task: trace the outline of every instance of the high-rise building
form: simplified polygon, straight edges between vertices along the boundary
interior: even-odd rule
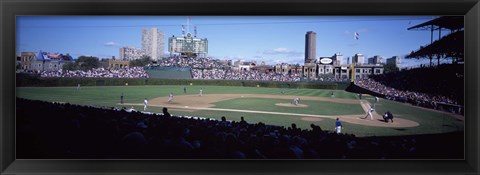
[[[341,65],[343,59],[343,55],[339,52],[338,52],[334,54],[331,58],[333,62],[333,65],[336,66]]]
[[[352,58],[352,63],[354,63],[356,65],[361,65],[365,63],[365,56],[362,54],[356,53],[358,54],[355,54]]]
[[[305,36],[305,63],[309,63],[315,60],[316,58],[316,33],[312,31],[308,31]]]
[[[383,58],[381,56],[377,55],[376,56],[369,58],[368,59],[368,64],[382,64],[383,62]]]
[[[128,61],[139,59],[143,56],[146,55],[143,49],[131,47],[123,47],[119,49],[119,59],[122,60],[130,60]]]
[[[399,56],[394,56],[392,57],[387,59],[386,63],[389,64],[395,65],[395,66],[399,68],[401,63],[401,60]]]
[[[151,28],[147,29],[143,29],[142,32],[142,48],[145,52],[146,55],[149,56],[155,61],[162,58],[164,54],[164,43],[165,45],[164,33],[156,28]]]

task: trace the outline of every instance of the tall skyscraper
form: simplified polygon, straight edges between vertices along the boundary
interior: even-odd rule
[[[151,57],[153,59],[152,60],[156,61],[162,58],[164,54],[164,43],[165,45],[164,33],[156,28],[151,28],[147,29],[143,29],[142,32],[142,48],[145,52],[146,55]]]
[[[358,54],[355,54],[352,58],[352,62],[356,65],[363,65],[365,62],[365,56],[362,54],[356,53]]]
[[[305,63],[309,63],[312,61],[316,59],[316,33],[312,31],[308,31],[305,36]]]

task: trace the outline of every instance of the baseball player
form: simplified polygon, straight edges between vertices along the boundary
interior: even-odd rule
[[[370,106],[370,110],[369,108],[367,115],[362,119],[366,119],[368,117],[371,119],[369,120],[373,120],[372,112],[374,111],[374,108]]]
[[[292,102],[293,104],[298,105],[300,99],[298,98],[294,98]]]
[[[389,121],[390,119],[393,124],[393,114],[391,112],[387,111],[383,116],[384,121],[387,123],[388,123],[388,119]]]
[[[144,100],[144,111],[146,111],[148,103],[148,101],[146,97]]]
[[[173,99],[173,94],[171,92],[168,99],[169,104],[170,103],[171,103]]]
[[[342,125],[341,121],[340,121],[338,117],[336,120],[335,126],[336,124],[335,131],[338,135],[339,134],[341,133],[341,130],[343,126]]]
[[[203,96],[203,91],[204,90],[200,89],[199,94],[199,96]]]
[[[123,92],[120,98],[120,103],[123,104],[123,101],[124,97]]]

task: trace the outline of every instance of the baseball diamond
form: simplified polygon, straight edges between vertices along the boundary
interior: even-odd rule
[[[97,106],[108,106],[122,108],[133,108],[143,112],[143,98],[147,98],[149,103],[147,111],[161,113],[162,107],[167,107],[173,115],[184,116],[193,116],[220,119],[223,115],[232,121],[238,121],[241,116],[251,123],[262,122],[267,124],[287,126],[294,122],[300,127],[308,129],[310,124],[315,124],[328,129],[337,117],[344,121],[344,132],[354,134],[358,136],[407,135],[426,133],[439,133],[463,130],[463,116],[418,107],[403,103],[387,100],[380,100],[376,105],[376,109],[373,113],[374,120],[362,119],[369,107],[374,101],[374,97],[366,95],[360,100],[356,94],[343,91],[335,90],[336,98],[330,96],[331,90],[311,89],[291,89],[244,87],[202,86],[188,86],[189,93],[183,95],[183,86],[176,86],[166,85],[164,86],[123,86],[101,87],[83,87],[79,92],[70,87],[17,87],[17,96],[25,98],[77,104],[85,104]],[[381,115],[389,109],[395,116],[395,123],[385,123]],[[298,97],[302,100],[298,105],[290,104],[291,100]],[[177,94],[172,101],[168,102],[170,92]],[[201,88],[204,92],[203,97],[197,94]],[[123,105],[119,100],[123,92]]]

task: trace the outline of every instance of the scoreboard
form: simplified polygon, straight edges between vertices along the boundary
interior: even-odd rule
[[[208,52],[208,40],[205,38],[195,38],[191,36],[191,33],[186,33],[188,34],[184,37],[169,37],[169,46],[168,48],[169,52],[174,53],[195,54],[207,54]]]

